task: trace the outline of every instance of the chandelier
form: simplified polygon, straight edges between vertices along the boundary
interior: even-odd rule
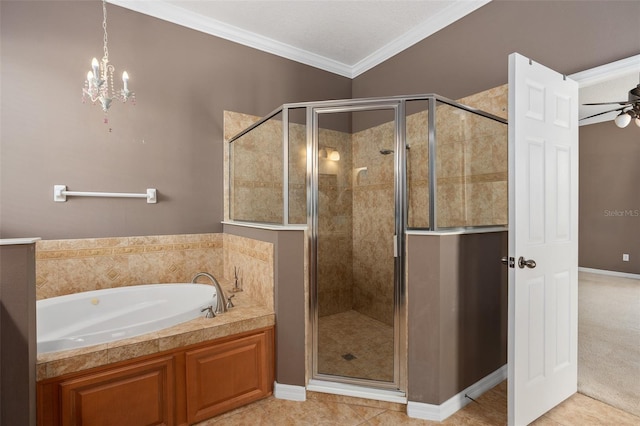
[[[104,122],[109,123],[106,114],[114,99],[126,103],[129,99],[135,104],[135,94],[128,88],[129,78],[127,71],[122,72],[122,89],[116,90],[113,80],[113,75],[115,71],[115,67],[109,63],[106,4],[106,0],[102,0],[103,12],[103,23],[102,25],[104,33],[104,54],[100,62],[94,57],[91,63],[91,69],[87,74],[87,78],[84,84],[83,91],[83,103],[87,98],[94,104],[99,103],[105,114]]]

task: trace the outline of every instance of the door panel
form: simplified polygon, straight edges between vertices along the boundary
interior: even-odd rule
[[[370,107],[318,108],[314,110],[314,154],[316,195],[314,201],[314,255],[315,259],[314,378],[354,384],[366,381],[367,385],[398,389],[398,379],[396,305],[396,273],[400,260],[394,256],[398,223],[396,219],[396,145],[398,138],[397,122],[398,110],[396,105]],[[349,129],[364,121],[370,124],[354,131]],[[349,123],[346,129],[335,123]]]
[[[577,391],[577,178],[577,122],[578,88],[576,83],[549,69],[517,54],[512,54],[509,61],[509,254],[515,261],[515,267],[509,271],[509,328],[508,361],[509,367],[508,403],[509,425],[526,425]]]

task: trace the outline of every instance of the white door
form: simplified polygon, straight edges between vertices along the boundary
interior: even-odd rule
[[[578,84],[556,72],[515,53],[509,56],[509,261],[508,400],[509,425],[527,425],[577,391],[577,333],[578,197]]]

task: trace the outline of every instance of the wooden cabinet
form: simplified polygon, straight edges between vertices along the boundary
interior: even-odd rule
[[[172,425],[174,417],[174,356],[167,356],[93,374],[88,374],[59,383],[62,426],[80,425],[104,426],[113,425]]]
[[[37,386],[37,421],[39,426],[67,426],[184,425],[198,422],[265,397],[271,394],[274,377],[274,333],[271,327],[195,345],[46,380],[39,382]]]
[[[262,398],[266,395],[270,394],[273,381],[272,356],[269,352],[269,343],[271,336],[266,333],[261,333],[225,342],[209,347],[186,352],[187,414],[189,423],[197,422]]]

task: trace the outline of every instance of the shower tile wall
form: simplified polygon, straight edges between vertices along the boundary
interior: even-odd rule
[[[508,221],[508,126],[500,124],[494,121],[472,116],[465,129],[468,134],[473,129],[472,136],[464,138],[465,148],[465,176],[467,216],[466,221],[466,226],[483,225],[506,225]],[[488,112],[504,119],[508,119],[508,85],[503,85],[459,100],[460,103]]]
[[[283,224],[283,157],[282,152],[283,136],[281,119],[277,116],[266,122],[234,142],[230,159],[233,189],[230,195],[231,218],[235,220]]]
[[[239,266],[244,276],[245,291],[266,306],[273,307],[273,244],[218,233],[89,239],[49,240],[38,241],[36,245],[36,298],[41,299],[85,291],[149,283],[189,282],[197,272],[206,271],[227,282],[232,282],[234,266]]]
[[[351,134],[320,128],[320,149],[335,148],[340,154],[340,161],[334,161],[327,158],[319,158],[319,190],[320,204],[319,219],[320,225],[318,255],[321,260],[319,267],[323,282],[318,295],[321,316],[352,310],[352,199]],[[261,125],[264,129],[257,133],[251,132],[234,143],[234,167],[243,174],[236,174],[234,185],[238,192],[231,202],[237,212],[241,211],[240,219],[244,217],[254,221],[274,222],[275,215],[270,212],[282,212],[282,171],[281,160],[276,161],[280,176],[274,175],[275,168],[265,164],[275,154],[282,156],[282,146],[276,146],[272,140],[277,134],[282,141],[282,121],[272,120]],[[289,123],[289,222],[293,224],[306,224],[306,125]],[[225,136],[229,138],[260,118],[227,111],[225,115]],[[261,186],[260,193],[250,188]],[[270,180],[259,180],[268,175]]]
[[[347,133],[324,129],[319,129],[319,150],[326,152],[327,148],[338,150],[340,157],[340,161],[334,161],[327,158],[318,158],[319,199],[318,216],[318,274],[320,282],[318,284],[318,316],[325,316],[351,310],[353,302],[353,245],[353,226],[352,155],[351,136]]]
[[[223,114],[224,140],[227,141],[244,129],[248,127],[260,119],[260,117],[228,111],[224,110]],[[230,220],[230,193],[229,176],[230,154],[229,143],[224,143],[223,155],[224,167],[223,179],[224,187],[224,220]]]
[[[307,224],[307,201],[306,197],[307,189],[306,178],[307,174],[306,131],[306,126],[303,124],[289,123],[289,145],[288,149],[289,153],[289,167],[288,165],[289,179],[289,224]]]
[[[406,119],[406,142],[410,149],[407,153],[407,172],[408,224],[410,228],[429,228],[429,193],[428,164],[429,160],[428,143],[428,115],[427,110],[409,115]],[[426,108],[426,102],[420,102]]]
[[[505,225],[508,219],[507,158],[507,126],[488,119],[453,108],[443,104],[438,104],[436,116],[437,159],[437,209],[439,227]],[[429,226],[428,171],[428,112],[424,111],[407,116],[407,142],[411,148],[408,152],[408,178],[409,226],[413,228],[425,228]],[[507,118],[507,86],[505,85],[459,100],[460,103],[486,111],[500,117]]]
[[[443,105],[439,105],[436,115],[437,149],[437,175],[438,227],[502,225],[507,223],[507,170],[508,166],[507,149],[507,126],[488,119]]]
[[[394,148],[394,122],[389,122],[356,133],[352,135],[353,153],[353,170],[363,167],[368,169],[358,172],[353,191],[353,309],[370,317],[389,325],[393,325],[394,269],[393,242],[395,218],[394,199],[394,155],[381,155],[380,150]]]

